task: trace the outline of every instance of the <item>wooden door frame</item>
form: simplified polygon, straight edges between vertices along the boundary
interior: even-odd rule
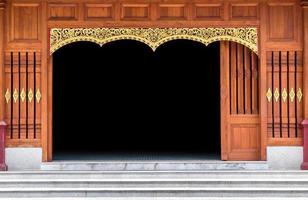
[[[228,130],[230,129],[228,121],[229,121],[229,105],[230,100],[229,89],[229,60],[229,56],[228,41],[220,41],[220,109],[221,115],[220,119],[221,153],[221,160],[228,160]],[[52,109],[53,99],[52,101],[53,93],[53,60],[52,55],[49,55],[47,61],[47,71],[46,69],[47,77],[47,100],[46,104],[48,112],[42,114],[47,116],[47,136],[43,138],[42,146],[43,156],[43,161],[52,161],[53,157],[53,148],[52,113]],[[261,156],[261,160],[265,160],[266,158],[265,154],[266,150],[266,144],[267,143],[263,142],[265,137],[266,140],[266,132],[262,132],[262,123],[260,123],[260,130],[261,144],[260,148]],[[260,114],[260,119],[262,119],[261,111],[263,102],[262,101],[262,90],[259,86],[260,98],[259,102]],[[263,81],[267,77],[262,77],[258,76],[260,77],[259,84]],[[260,68],[260,73],[262,69]],[[264,100],[266,105],[265,98]]]
[[[227,113],[229,113],[229,104],[230,100],[229,89],[229,68],[227,67],[229,63],[229,54],[228,56],[229,51],[227,46],[228,42],[224,41],[220,41],[220,109],[221,115],[220,113],[221,118],[220,120],[221,148],[221,160],[227,160],[228,158],[228,131],[230,127],[228,126],[229,116]]]

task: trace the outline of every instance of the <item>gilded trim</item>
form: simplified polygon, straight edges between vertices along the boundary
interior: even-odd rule
[[[258,52],[258,41],[257,28],[54,28],[50,30],[50,54],[54,53],[55,51],[68,44],[79,41],[88,41],[96,43],[102,46],[103,45],[109,42],[126,39],[135,40],[145,43],[154,51],[162,44],[169,41],[179,39],[186,39],[200,42],[206,45],[216,41],[231,41],[239,43],[247,47],[257,54]]]

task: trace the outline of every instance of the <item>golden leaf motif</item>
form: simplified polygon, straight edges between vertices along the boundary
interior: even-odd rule
[[[28,99],[30,103],[31,103],[34,96],[32,89],[30,87],[30,90],[28,92]]]
[[[39,103],[41,99],[41,96],[42,98],[39,88],[36,93],[36,97],[37,103]]]
[[[294,102],[295,95],[294,88],[291,88],[289,95],[291,103],[292,102]]]
[[[23,103],[26,97],[26,93],[24,89],[25,88],[23,88],[20,94],[20,97],[21,99]]]
[[[11,95],[9,89],[7,89],[5,95],[6,102],[8,105]]]
[[[96,43],[102,46],[107,43],[113,41],[127,39],[139,41],[145,43],[155,51],[157,47],[166,42],[177,39],[186,39],[200,42],[206,45],[216,41],[233,41],[244,45],[257,54],[258,50],[258,34],[257,28],[52,28],[50,31],[50,52],[51,54],[63,46],[67,44],[79,41],[88,41]]]
[[[271,102],[272,97],[272,93],[271,88],[268,88],[266,95],[268,102]]]
[[[299,102],[301,102],[303,94],[302,93],[301,88],[299,88],[297,94],[297,98]]]
[[[284,103],[285,102],[286,102],[288,95],[287,90],[286,92],[286,88],[284,88],[282,94],[281,95]]]
[[[279,96],[280,96],[278,88],[276,88],[274,94],[275,101],[278,102]]]
[[[15,89],[13,95],[14,102],[16,103],[18,99],[19,95],[17,89]]]

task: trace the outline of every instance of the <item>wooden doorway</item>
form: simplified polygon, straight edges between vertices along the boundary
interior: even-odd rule
[[[114,155],[140,155],[155,154],[162,158],[169,157],[192,159],[202,159],[215,156],[219,159],[220,147],[220,126],[219,81],[220,77],[219,68],[219,42],[213,43],[207,47],[201,43],[188,40],[176,40],[165,43],[154,51],[142,43],[131,40],[122,40],[109,43],[101,47],[93,43],[87,42],[73,43],[62,48],[54,54],[53,67],[53,107],[53,131],[54,153],[58,159],[62,159],[64,154],[91,154],[99,154],[103,157]],[[79,127],[75,125],[78,120],[82,121]],[[71,97],[74,97],[74,102],[70,101]]]
[[[232,42],[220,42],[220,84],[221,128],[221,160],[260,160],[260,146],[259,109],[259,105],[258,101],[259,97],[258,78],[258,59],[257,55],[243,45]],[[48,154],[51,161],[52,159],[52,147],[51,140],[49,143],[49,147]],[[53,73],[49,73],[50,76]],[[50,134],[49,138],[52,138]]]

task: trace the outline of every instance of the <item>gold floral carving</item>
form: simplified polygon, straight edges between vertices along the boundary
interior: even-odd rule
[[[146,44],[155,51],[160,45],[171,40],[182,39],[186,39],[200,42],[206,45],[216,41],[233,41],[244,45],[256,53],[258,52],[258,43],[257,28],[54,28],[50,30],[50,52],[51,54],[63,46],[78,41],[88,41],[103,45],[112,41],[129,39],[142,42]]]

